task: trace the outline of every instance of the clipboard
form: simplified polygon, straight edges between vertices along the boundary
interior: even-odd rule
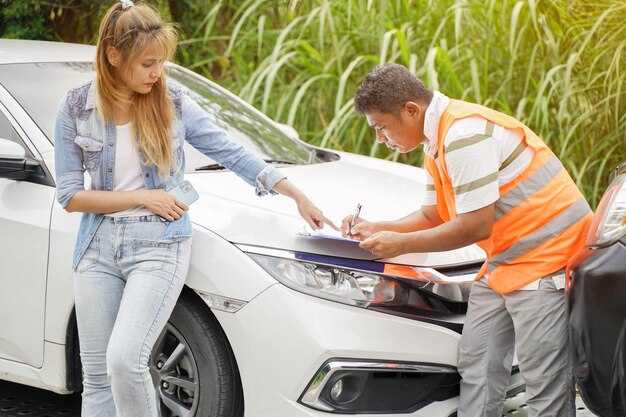
[[[317,230],[313,230],[307,225],[303,226],[303,230],[296,233],[299,237],[300,236],[313,239],[326,239],[330,240],[347,242],[358,245],[361,241],[345,237],[342,236],[340,231],[336,231],[332,229],[327,230],[323,229]]]

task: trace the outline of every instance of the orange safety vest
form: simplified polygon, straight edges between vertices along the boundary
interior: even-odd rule
[[[479,279],[488,273],[488,283],[493,290],[500,293],[508,293],[565,267],[568,262],[583,246],[593,213],[588,204],[559,160],[536,134],[523,124],[509,116],[479,105],[452,99],[440,118],[438,133],[438,151],[434,158],[425,155],[425,167],[434,180],[438,211],[444,222],[457,217],[454,188],[448,173],[445,158],[447,149],[444,145],[444,140],[449,129],[456,120],[477,115],[488,121],[484,138],[491,136],[495,125],[523,131],[523,143],[534,151],[534,155],[528,167],[513,180],[499,187],[500,198],[495,202],[495,217],[491,236],[477,244],[486,252],[487,258],[475,279]],[[501,170],[520,154],[514,151],[511,157],[502,163]],[[525,145],[520,145],[519,152],[523,151]]]

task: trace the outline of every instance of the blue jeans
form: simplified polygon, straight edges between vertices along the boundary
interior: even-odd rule
[[[157,411],[155,389],[149,371],[148,363],[152,347],[169,318],[184,284],[189,265],[191,238],[171,243],[162,243],[157,241],[167,227],[156,215],[118,218],[105,217],[76,269],[75,278],[75,298],[83,376],[82,417],[157,417]]]

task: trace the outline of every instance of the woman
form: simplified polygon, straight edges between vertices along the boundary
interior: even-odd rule
[[[58,200],[67,211],[83,212],[74,254],[76,311],[84,376],[82,417],[145,417],[157,415],[156,398],[148,367],[148,360],[153,344],[168,320],[183,286],[189,265],[192,229],[186,205],[166,192],[182,182],[184,170],[183,144],[185,140],[256,187],[257,194],[280,193],[294,200],[302,217],[316,230],[330,223],[311,201],[279,172],[228,139],[212,125],[203,111],[187,96],[184,87],[167,81],[162,73],[164,62],[172,57],[176,46],[176,32],[163,22],[152,8],[125,0],[109,9],[100,26],[95,64],[96,80],[70,91],[60,105],[55,133]],[[90,173],[91,189],[84,190],[84,169]]]

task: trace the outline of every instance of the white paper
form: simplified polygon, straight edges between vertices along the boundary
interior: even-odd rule
[[[332,240],[345,241],[353,243],[360,243],[360,241],[342,236],[341,231],[337,231],[329,227],[322,229],[316,230],[312,230],[308,225],[304,226],[302,231],[297,233],[300,237],[301,236],[312,238],[330,239]]]

